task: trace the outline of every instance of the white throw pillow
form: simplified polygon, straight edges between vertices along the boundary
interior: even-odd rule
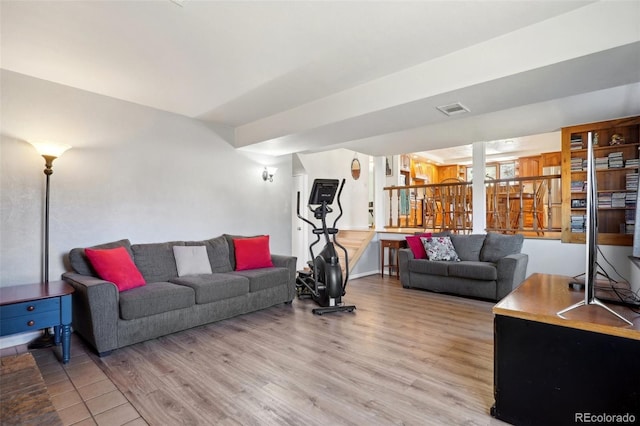
[[[456,252],[449,235],[444,237],[421,237],[420,239],[423,243],[428,260],[453,261],[460,261],[459,257]]]
[[[206,246],[173,246],[173,250],[179,277],[190,275],[205,274],[211,274],[212,270],[207,253]]]

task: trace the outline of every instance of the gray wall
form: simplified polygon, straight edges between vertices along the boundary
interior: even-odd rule
[[[197,120],[86,92],[3,70],[0,75],[2,119],[0,154],[0,286],[37,282],[41,279],[44,203],[44,160],[27,141],[46,139],[74,146],[54,162],[51,179],[50,280],[58,279],[64,270],[63,257],[70,249],[125,238],[135,243],[167,241],[177,239],[204,239],[226,233],[271,235],[271,252],[291,254],[291,157],[254,157],[235,150],[223,139],[230,129],[218,129]],[[279,168],[273,183],[265,183],[260,176],[264,165],[273,165]]]

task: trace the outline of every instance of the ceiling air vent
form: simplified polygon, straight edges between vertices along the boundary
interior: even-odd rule
[[[466,107],[465,106],[458,102],[459,103],[448,104],[450,105],[440,106],[436,108],[448,116],[456,115],[470,112],[470,110]]]

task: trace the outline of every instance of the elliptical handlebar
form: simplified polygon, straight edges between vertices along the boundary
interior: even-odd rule
[[[340,199],[343,188],[346,182],[346,179],[343,179],[340,186],[337,196],[337,202],[339,209],[340,213],[338,215],[335,219],[333,224],[333,228],[336,228],[336,224],[343,214],[343,210],[341,204]]]
[[[298,190],[297,195],[297,207],[296,211],[297,213],[297,217],[302,220],[306,223],[312,226],[314,230],[317,229],[317,228],[314,223],[309,220],[301,215],[300,212],[300,193]]]
[[[349,279],[349,265],[348,252],[346,248],[339,243],[336,239],[337,232],[333,234],[333,240],[336,245],[342,250],[344,254],[345,264],[345,274],[344,281],[342,287],[342,295],[346,295],[346,289],[347,283]],[[343,178],[337,196],[337,202],[340,212],[338,216],[334,220],[333,228],[336,229],[336,224],[343,214],[343,210],[341,204],[340,199],[343,188],[347,180]]]

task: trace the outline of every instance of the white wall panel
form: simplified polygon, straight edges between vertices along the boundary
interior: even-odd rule
[[[206,239],[226,233],[271,235],[271,249],[273,253],[291,254],[291,156],[278,158],[249,156],[233,149],[211,126],[199,121],[2,70],[1,79],[2,130],[0,152],[0,286],[40,281],[42,274],[41,261],[43,240],[44,162],[27,140],[48,139],[72,145],[72,149],[54,161],[51,179],[50,262],[50,279],[58,279],[65,268],[62,257],[71,249],[126,238],[135,243]],[[261,174],[265,164],[279,167],[273,183],[262,181]]]

